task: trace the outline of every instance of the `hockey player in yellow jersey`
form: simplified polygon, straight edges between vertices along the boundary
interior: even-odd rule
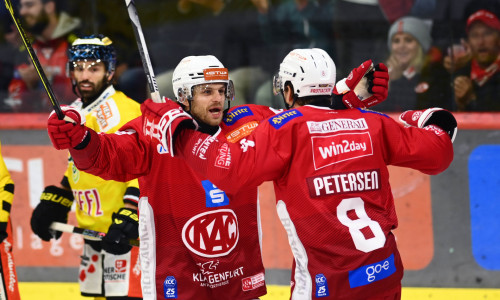
[[[8,171],[1,152],[1,142],[0,145],[0,286],[0,299],[16,300],[20,299],[17,276],[15,268],[8,267],[14,265],[14,260],[12,250],[13,246],[12,227],[10,220],[10,215],[14,194],[14,184]]]
[[[128,299],[141,299],[139,254],[137,246],[133,248],[125,241],[138,238],[138,224],[137,205],[139,198],[139,187],[136,179],[128,182],[107,181],[95,176],[78,170],[69,155],[68,166],[60,186],[47,186],[42,194],[40,202],[33,212],[31,219],[31,228],[42,240],[48,241],[52,238],[58,239],[62,233],[49,230],[50,224],[55,221],[67,223],[69,212],[74,201],[78,226],[83,228],[107,233],[102,242],[85,240],[79,274],[80,291],[83,296]],[[140,115],[140,104],[119,91],[115,90],[111,82],[115,71],[116,55],[111,39],[102,35],[92,35],[76,39],[68,51],[68,71],[76,94],[80,97],[71,106],[81,111],[83,118],[80,122],[98,132],[114,133],[126,123]]]

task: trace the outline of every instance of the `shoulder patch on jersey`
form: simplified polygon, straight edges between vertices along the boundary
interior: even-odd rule
[[[247,116],[254,115],[249,106],[239,106],[241,107],[236,107],[227,114],[223,121],[228,126],[232,125],[242,118]]]
[[[367,109],[357,108],[360,112],[365,113],[371,113],[380,115],[385,117],[390,118],[388,115],[383,113]]]
[[[280,129],[281,127],[291,120],[295,118],[303,116],[302,113],[295,109],[291,110],[288,110],[281,113],[273,117],[268,120],[272,126],[276,129]]]

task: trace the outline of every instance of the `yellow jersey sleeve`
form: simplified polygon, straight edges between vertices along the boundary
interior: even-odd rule
[[[8,171],[5,163],[1,154],[1,142],[0,144],[0,199],[1,203],[0,210],[0,222],[8,222],[11,208],[13,199],[14,188],[14,184]]]

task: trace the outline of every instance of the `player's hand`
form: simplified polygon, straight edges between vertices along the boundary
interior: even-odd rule
[[[407,126],[412,126],[420,128],[425,128],[428,126],[436,126],[445,131],[449,135],[452,142],[454,141],[457,131],[457,122],[455,118],[452,113],[447,110],[440,108],[435,107],[423,110],[411,110],[403,112],[399,117],[400,121]]]
[[[31,218],[31,228],[35,234],[45,241],[49,241],[53,236],[53,231],[49,230],[49,228],[52,222],[56,222],[67,223],[68,219],[68,214],[71,208],[74,199],[73,194],[70,190],[63,189],[55,186],[47,186],[44,190],[41,196],[40,202],[33,211]],[[55,232],[54,239],[59,239],[62,234],[61,232]]]
[[[64,120],[59,120],[54,110],[50,115],[48,121],[48,134],[54,147],[59,150],[64,149],[74,148],[83,142],[86,136],[88,136],[88,130],[85,126],[85,117],[76,108],[69,106],[61,106],[61,109],[64,115]]]
[[[374,67],[371,60],[367,60],[358,67],[352,70],[348,77],[341,80],[334,86],[334,94],[342,95],[342,101],[347,108],[367,108],[375,105],[383,101],[387,98],[389,76],[388,74],[387,67],[381,63]]]
[[[199,128],[197,122],[175,101],[168,99],[167,98],[165,103],[155,103],[148,98],[141,107],[144,120],[144,134],[155,140],[173,157],[174,155],[173,151],[175,138],[180,131],[188,128],[195,129]]]
[[[388,95],[389,83],[389,77],[388,68],[383,63],[379,63],[373,68],[374,69],[365,75],[368,81],[368,91],[372,96],[362,100],[365,103],[366,107],[371,107],[386,100]]]
[[[124,254],[130,251],[132,247],[128,242],[131,239],[137,239],[139,235],[138,230],[139,225],[138,220],[137,210],[123,207],[117,213],[113,213],[112,218],[112,223],[106,235],[102,240],[102,248],[109,253],[119,255]]]

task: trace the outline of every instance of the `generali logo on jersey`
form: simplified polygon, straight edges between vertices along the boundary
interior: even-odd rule
[[[206,81],[213,80],[227,80],[229,79],[228,74],[228,70],[225,68],[210,68],[202,70],[204,71],[204,77]]]
[[[337,132],[341,130],[343,131],[358,130],[367,130],[368,126],[364,118],[358,119],[335,119],[319,122],[308,121],[307,123],[308,129],[310,133],[326,133]]]
[[[313,157],[314,166],[316,170],[340,162],[373,154],[373,149],[371,137],[367,131],[363,133],[348,133],[326,136],[312,137]]]
[[[205,257],[218,257],[227,255],[234,249],[238,242],[239,236],[239,230],[237,218],[234,212],[229,209],[222,209],[201,213],[194,216],[184,224],[182,235],[182,239],[187,248],[198,255]]]

